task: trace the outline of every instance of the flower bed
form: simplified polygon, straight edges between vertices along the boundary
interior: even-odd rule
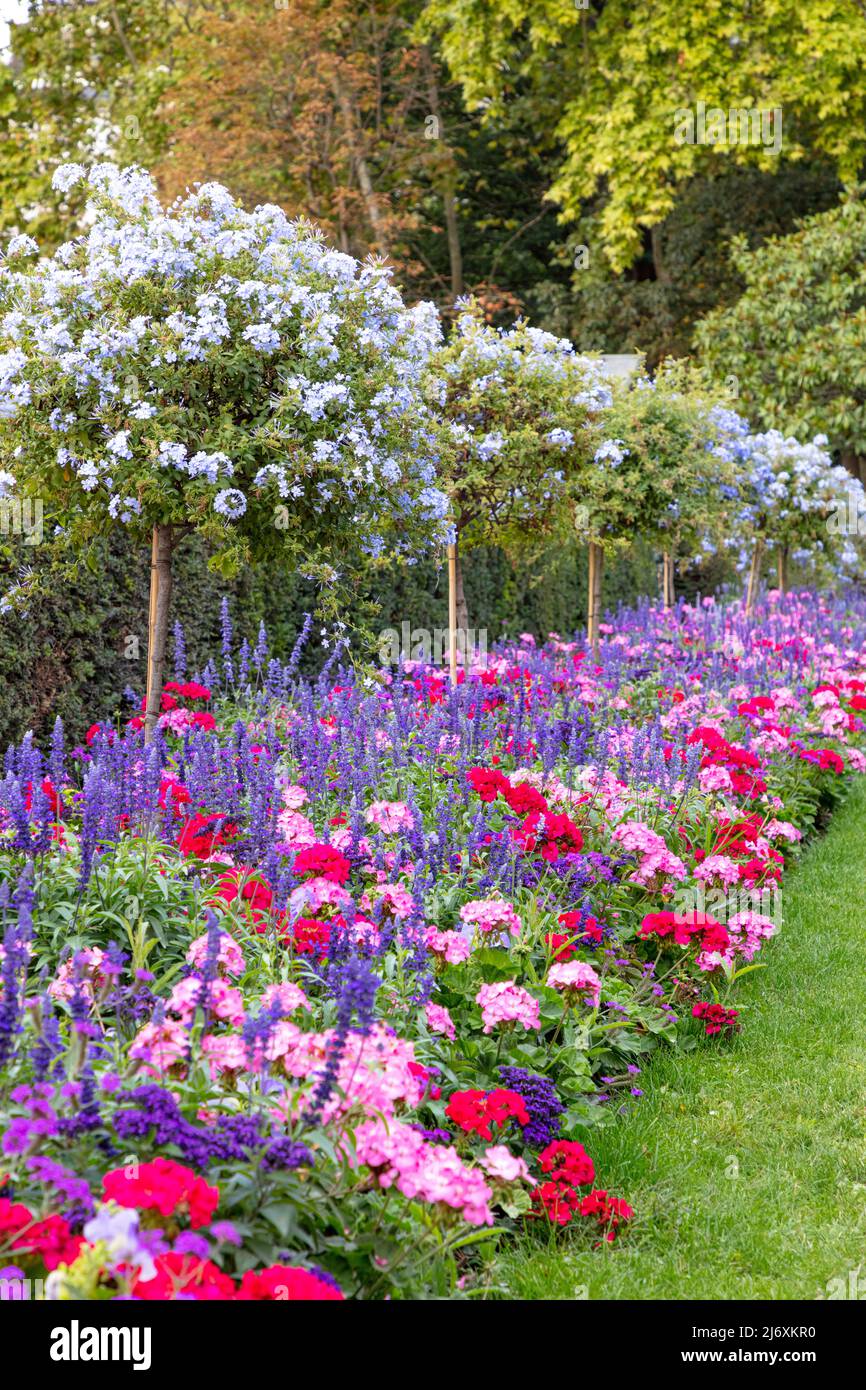
[[[633,1213],[616,1174],[595,1171],[592,1132],[636,1103],[655,1048],[717,1046],[749,1023],[735,989],[779,927],[784,867],[865,763],[866,603],[802,594],[772,599],[753,616],[711,602],[666,612],[644,604],[605,629],[597,664],[580,642],[520,640],[449,687],[441,671],[415,663],[357,682],[333,663],[314,687],[296,682],[294,668],[225,644],[223,664],[166,686],[158,736],[145,748],[138,716],[122,728],[95,724],[83,749],[65,750],[61,724],[44,755],[28,739],[7,754],[0,794],[0,891],[5,928],[0,966],[0,1069],[4,1106],[0,1198],[0,1278],[42,1278],[48,1298],[255,1299],[463,1296],[484,1292],[496,1246],[518,1228],[596,1245],[626,1238]]]

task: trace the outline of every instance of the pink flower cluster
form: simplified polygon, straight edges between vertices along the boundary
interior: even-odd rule
[[[643,887],[666,891],[669,880],[684,880],[687,876],[686,866],[681,859],[669,850],[663,837],[645,823],[638,821],[626,821],[617,826],[612,833],[612,840],[621,845],[626,852],[639,854],[642,858],[637,868],[629,877],[629,881]]]
[[[468,902],[460,908],[460,918],[466,924],[476,926],[480,932],[487,934],[503,931],[519,937],[522,925],[521,920],[509,903],[502,896],[497,895],[487,899],[475,899]]]
[[[230,985],[223,979],[218,977],[206,984],[197,976],[192,975],[174,985],[166,1007],[168,1012],[178,1015],[186,1025],[192,1021],[197,1009],[201,1009],[213,1019],[239,1026],[244,1020],[243,999],[240,990]]]
[[[546,983],[563,992],[586,992],[594,1007],[598,1008],[600,1001],[601,980],[592,966],[585,962],[573,960],[565,963],[555,963],[549,970]]]
[[[527,1030],[538,1029],[540,1025],[539,1003],[529,992],[511,980],[481,985],[475,1000],[482,1008],[483,1032],[489,1035],[498,1024],[519,1023]]]
[[[355,1131],[355,1153],[349,1160],[354,1164],[363,1164],[372,1169],[380,1186],[386,1188],[394,1186],[410,1199],[419,1199],[456,1210],[467,1224],[478,1226],[494,1224],[489,1204],[493,1194],[482,1173],[466,1164],[454,1147],[428,1143],[419,1132],[407,1125],[395,1121],[387,1125],[379,1119],[361,1124]]]
[[[425,1007],[425,1016],[427,1025],[431,1032],[443,1035],[451,1041],[455,1040],[456,1035],[455,1028],[448,1009],[439,1005],[428,1003]]]
[[[217,964],[221,972],[233,976],[240,976],[245,968],[245,960],[242,949],[229,933],[221,931]],[[201,969],[204,965],[208,955],[209,940],[207,934],[194,939],[186,953],[186,961],[195,969]]]
[[[425,942],[431,953],[448,963],[454,965],[460,964],[469,958],[471,951],[471,945],[456,931],[440,931],[432,925],[427,927],[425,937]]]
[[[403,829],[412,829],[414,825],[414,817],[409,807],[403,802],[382,800],[371,803],[365,813],[365,819],[368,824],[374,825],[385,833],[396,833]]]
[[[48,987],[48,992],[51,997],[67,1001],[71,1000],[77,987],[85,999],[92,1003],[95,989],[106,982],[101,970],[104,957],[103,951],[98,947],[80,949],[75,955],[60,966],[56,977]]]

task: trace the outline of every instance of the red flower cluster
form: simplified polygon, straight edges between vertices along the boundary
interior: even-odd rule
[[[718,1034],[725,1028],[730,1032],[739,1031],[741,1025],[737,1021],[740,1011],[733,1009],[727,1009],[716,1003],[702,1002],[693,1006],[692,1017],[705,1021],[705,1033],[709,1036]]]
[[[560,913],[558,919],[559,924],[565,929],[564,933],[547,933],[543,939],[556,961],[566,962],[572,959],[580,945],[599,945],[603,938],[603,929],[595,917],[588,916],[582,921],[583,914],[577,910]]]
[[[62,810],[62,801],[50,777],[45,777],[41,783],[41,789],[49,804],[55,816],[59,815]],[[30,812],[32,806],[33,786],[32,782],[27,784],[24,801],[25,809]]]
[[[148,1280],[134,1279],[131,1291],[135,1298],[145,1301],[169,1301],[177,1299],[200,1301],[227,1301],[236,1298],[236,1287],[232,1279],[210,1260],[178,1252],[170,1252],[155,1258],[156,1275]]]
[[[52,1215],[39,1221],[24,1204],[13,1202],[6,1198],[0,1198],[0,1247],[39,1257],[50,1272],[60,1264],[73,1262],[79,1254],[83,1241],[80,1236],[73,1235],[66,1220],[61,1215]]]
[[[203,859],[209,858],[220,848],[226,845],[231,837],[237,833],[237,826],[227,820],[223,815],[216,813],[208,815],[196,813],[186,821],[178,837],[176,844],[183,854]]]
[[[169,681],[164,684],[164,692],[174,692],[182,698],[188,700],[209,700],[212,693],[210,689],[195,682],[180,683]]]
[[[299,851],[294,860],[294,872],[299,875],[308,874],[324,878],[341,885],[347,881],[351,868],[351,862],[340,851],[327,844],[319,843]]]
[[[536,850],[547,862],[555,862],[562,854],[579,853],[583,846],[582,832],[567,816],[544,813],[534,810],[525,817],[522,825],[512,830],[512,837],[528,854]]]
[[[800,756],[804,760],[817,764],[821,770],[831,770],[838,775],[844,773],[845,767],[844,762],[839,754],[829,749],[816,749],[802,752]]]
[[[177,1299],[202,1301],[341,1301],[344,1296],[336,1285],[302,1268],[279,1265],[245,1273],[239,1286],[210,1260],[186,1254],[171,1252],[155,1258],[156,1275],[149,1280],[136,1279],[132,1287],[134,1297],[146,1301],[163,1301]]]
[[[512,1117],[521,1125],[528,1125],[530,1118],[522,1096],[513,1090],[496,1089],[489,1092],[481,1090],[469,1090],[456,1092],[452,1095],[446,1108],[446,1115],[465,1133],[477,1132],[485,1140],[493,1139],[491,1125],[495,1123],[501,1127]]]
[[[674,941],[681,946],[688,946],[700,936],[699,950],[710,952],[724,952],[729,944],[729,936],[724,926],[707,914],[698,912],[676,913],[668,909],[645,915],[638,933],[642,940],[654,935],[659,941],[672,936]]]
[[[324,958],[327,954],[330,941],[331,924],[317,919],[299,918],[295,922],[291,932],[293,939],[294,949],[300,954]]]
[[[595,1175],[593,1161],[580,1143],[562,1140],[554,1140],[538,1155],[542,1171],[550,1175],[552,1181],[565,1182],[575,1185],[591,1184]]]
[[[244,1275],[237,1296],[238,1301],[343,1301],[344,1297],[338,1286],[305,1269],[277,1264],[260,1271],[247,1271]]]
[[[503,792],[503,796],[510,809],[517,815],[526,815],[531,812],[542,814],[548,811],[549,807],[545,797],[530,782],[520,782]]]
[[[614,1241],[620,1222],[632,1220],[634,1213],[633,1209],[622,1199],[611,1196],[606,1190],[599,1189],[592,1192],[580,1202],[580,1212],[582,1216],[595,1216],[600,1226],[606,1228],[605,1239],[609,1242]]]
[[[162,809],[172,808],[177,816],[182,815],[181,806],[191,803],[191,796],[186,786],[173,778],[163,778],[160,784],[159,795],[159,804]]]
[[[472,788],[479,796],[481,800],[487,803],[493,802],[500,793],[504,795],[511,787],[509,780],[504,774],[495,769],[476,767],[469,770],[467,780]]]
[[[737,714],[741,717],[753,717],[760,718],[774,713],[775,708],[773,700],[769,697],[759,695],[737,705]]]
[[[155,1210],[163,1219],[173,1215],[188,1216],[193,1229],[209,1223],[219,1203],[219,1191],[191,1170],[169,1159],[159,1157],[148,1163],[131,1165],[131,1173],[122,1167],[103,1175],[103,1189],[106,1200],[113,1200],[123,1207],[142,1211]]]
[[[687,736],[687,744],[703,743],[706,751],[701,760],[701,768],[717,766],[726,768],[730,773],[733,789],[737,795],[746,796],[753,799],[767,790],[766,783],[759,777],[752,775],[761,769],[760,759],[747,749],[729,742],[714,729],[700,725]]]
[[[228,870],[219,877],[216,897],[228,903],[236,902],[240,898],[241,904],[247,907],[257,929],[264,931],[273,903],[273,893],[267,882],[259,877],[251,876],[248,869],[242,867]]]
[[[582,832],[567,816],[553,814],[544,795],[529,782],[519,782],[513,785],[505,775],[496,769],[477,767],[469,770],[466,778],[483,802],[491,803],[501,794],[513,814],[524,817],[522,824],[512,829],[512,837],[528,854],[536,851],[547,861],[554,862],[562,855],[579,852],[583,846]]]
[[[580,1143],[558,1140],[549,1144],[539,1156],[542,1171],[550,1176],[532,1192],[532,1201],[539,1214],[543,1211],[551,1222],[562,1226],[567,1225],[580,1210],[581,1198],[577,1188],[592,1182],[595,1174],[593,1161]]]

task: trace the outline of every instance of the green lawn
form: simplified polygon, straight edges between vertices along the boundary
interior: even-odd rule
[[[778,1299],[824,1297],[862,1265],[861,1291],[866,1298],[866,784],[861,783],[835,817],[827,834],[809,848],[783,885],[783,931],[764,951],[770,967],[745,977],[738,1001],[748,1005],[743,1034],[731,1044],[703,1041],[697,1053],[661,1056],[643,1072],[644,1097],[631,1114],[592,1139],[598,1183],[627,1198],[637,1211],[631,1232],[615,1246],[597,1251],[568,1236],[545,1248],[528,1237],[497,1263],[496,1278],[509,1298]]]

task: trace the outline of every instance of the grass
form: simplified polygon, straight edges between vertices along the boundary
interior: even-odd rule
[[[630,1232],[612,1247],[593,1251],[584,1237],[558,1236],[548,1247],[529,1235],[497,1262],[496,1279],[507,1299],[782,1299],[839,1297],[861,1265],[860,1292],[866,1294],[866,781],[839,809],[826,836],[814,843],[786,879],[782,894],[783,930],[763,954],[770,967],[744,977],[736,1003],[745,1008],[743,1034],[731,1043],[702,1041],[696,1053],[659,1055],[641,1077],[646,1096],[626,1117],[592,1137],[598,1184],[626,1197],[637,1212]]]

